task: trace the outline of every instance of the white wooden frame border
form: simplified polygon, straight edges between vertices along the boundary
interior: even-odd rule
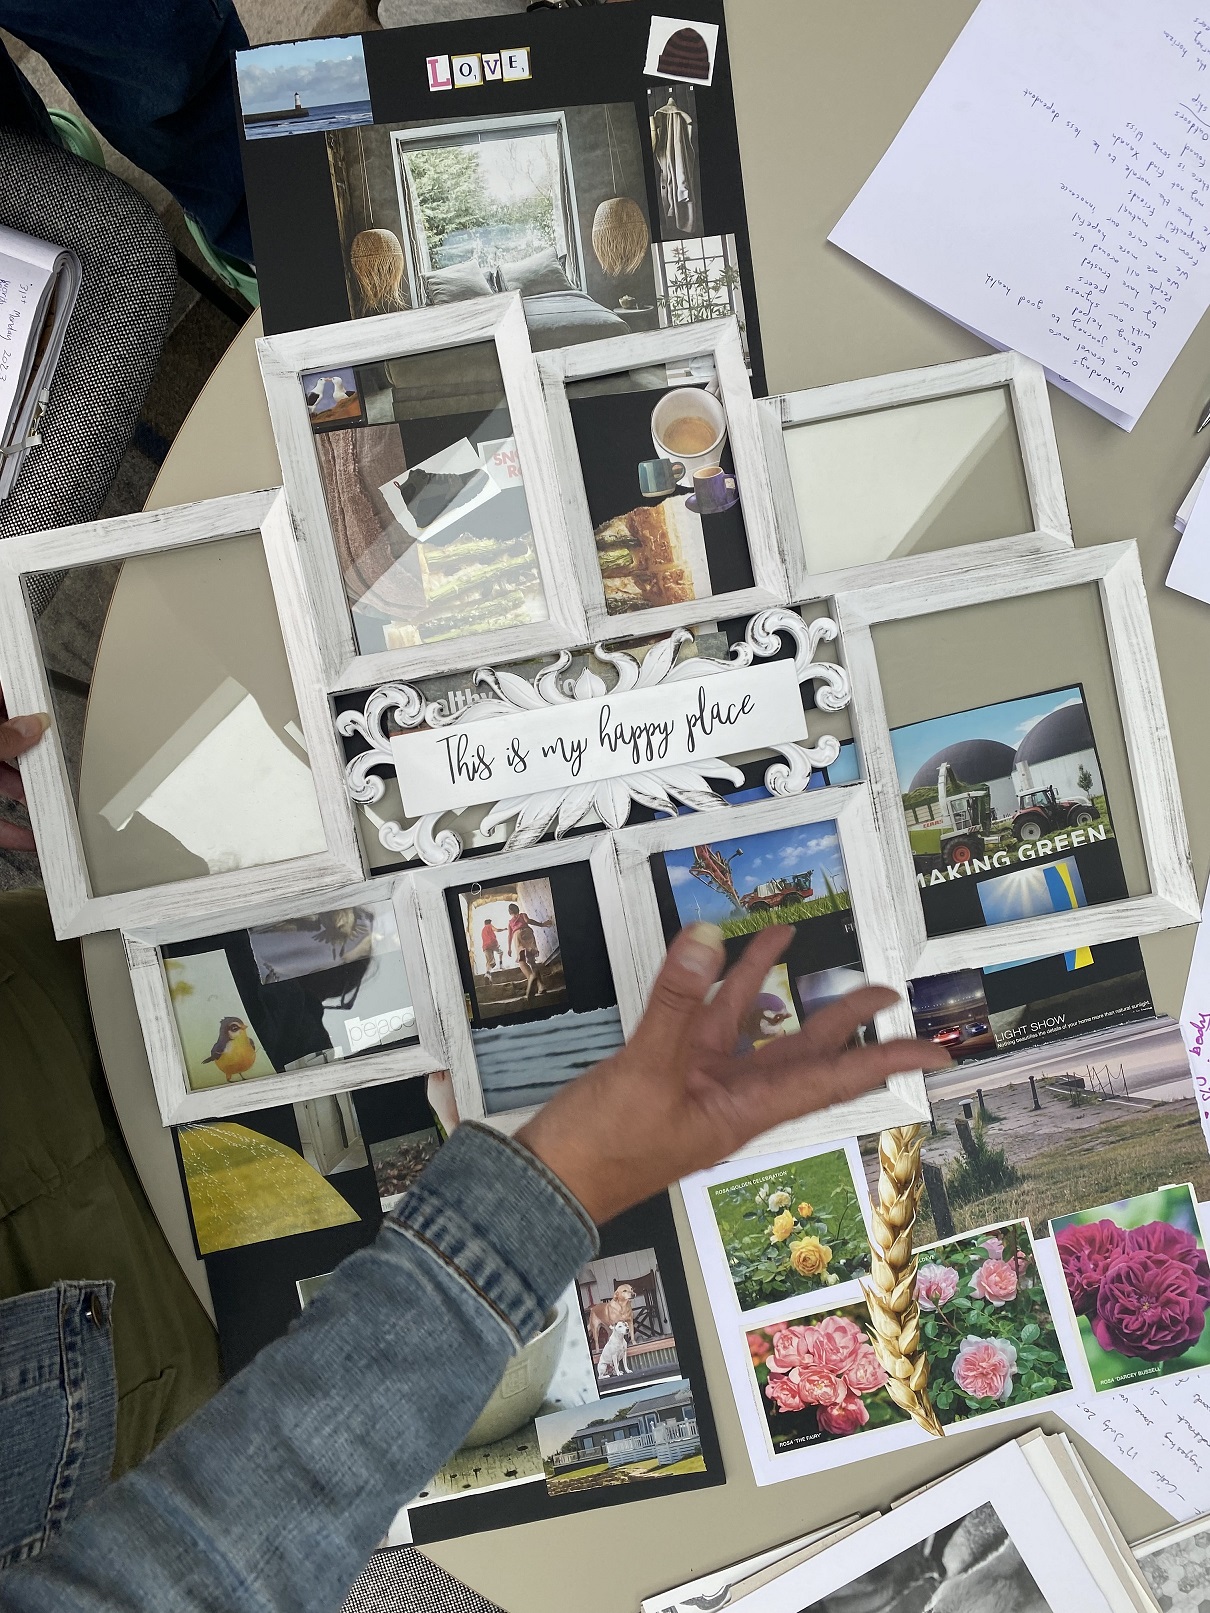
[[[185,925],[157,924],[123,937],[135,1001],[162,1121],[166,1126],[214,1118],[340,1093],[446,1069],[447,1061],[430,989],[411,880],[407,874],[394,874],[305,898],[293,896],[225,916],[221,921],[197,919]],[[385,899],[392,900],[415,1017],[416,1043],[197,1092],[191,1089],[161,954],[162,945],[290,919],[306,913]]]
[[[1016,546],[1009,553],[1041,553],[1072,548],[1073,538],[1044,369],[1034,361],[1010,350],[998,354],[845,382],[758,400],[757,407],[779,526],[779,535],[793,600],[799,603],[827,597],[838,591],[895,582],[908,583],[936,569],[936,552],[927,552],[812,574],[808,564],[784,440],[785,429],[833,419],[1003,387],[1009,392],[1032,514],[1034,532],[944,549],[953,573],[973,559],[995,558],[1005,544]]]
[[[257,350],[275,439],[318,628],[327,687],[332,692],[362,689],[399,678],[416,679],[529,657],[586,643],[587,631],[556,483],[554,456],[519,292],[513,292],[366,318],[257,340]],[[331,525],[300,376],[329,365],[358,366],[491,340],[495,344],[523,477],[534,542],[549,615],[547,621],[392,651],[359,654]]]
[[[591,639],[625,640],[661,634],[673,628],[744,615],[789,601],[788,584],[779,548],[772,490],[737,322],[733,317],[686,326],[680,325],[538,353],[536,357],[557,464],[559,486]],[[608,614],[567,390],[568,383],[641,367],[710,356],[714,361],[747,536],[754,586],[676,604],[612,615]]]
[[[665,956],[666,947],[649,861],[652,855],[716,840],[835,820],[847,871],[851,906],[865,974],[870,983],[885,984],[900,993],[900,1001],[875,1017],[880,1039],[915,1038],[895,906],[891,898],[891,874],[884,859],[865,784],[829,786],[789,798],[776,799],[640,825],[618,834],[618,859],[630,940],[643,996],[649,992]],[[893,1126],[927,1122],[931,1116],[921,1070],[891,1075],[885,1088],[780,1125],[736,1150],[733,1158],[761,1155],[858,1136]]]
[[[907,950],[908,974],[922,976],[1048,954],[1149,934],[1195,922],[1200,913],[1173,747],[1137,546],[1133,541],[1039,554],[1032,546],[979,563],[968,561],[960,571],[952,567],[953,550],[937,554],[927,575],[835,594],[834,609],[852,685],[851,721],[872,799],[875,831],[888,861],[893,920]],[[1148,895],[931,938],[926,933],[872,636],[875,624],[934,614],[1015,596],[1020,597],[1092,583],[1098,586],[1151,891]]]
[[[630,936],[632,918],[625,909],[614,836],[607,832],[536,845],[518,852],[482,856],[440,868],[417,869],[413,875],[421,935],[460,1118],[475,1119],[498,1130],[512,1134],[537,1112],[538,1106],[490,1115],[485,1112],[455,940],[446,903],[447,889],[477,883],[485,886],[542,868],[586,861],[590,865],[624,1034],[629,1039],[641,1017],[646,1002],[635,969]]]
[[[264,549],[327,847],[323,852],[266,865],[154,885],[124,893],[94,896],[58,729],[53,726],[20,763],[54,928],[60,939],[153,922],[180,922],[205,913],[217,917],[237,905],[329,889],[363,875],[362,854],[344,781],[344,762],[324,694],[319,654],[285,502],[279,489],[239,495],[6,539],[0,545],[0,674],[11,714],[53,712],[53,699],[39,645],[36,621],[21,581],[26,574],[116,561],[259,532]]]

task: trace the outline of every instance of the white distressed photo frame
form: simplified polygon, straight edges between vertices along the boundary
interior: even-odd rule
[[[12,715],[54,711],[53,699],[40,648],[36,620],[23,582],[25,575],[113,562],[259,532],[265,553],[326,844],[324,852],[102,896],[93,894],[62,743],[54,725],[20,762],[51,915],[59,938],[162,922],[182,922],[204,914],[216,916],[239,905],[329,889],[363,876],[362,855],[344,779],[344,760],[332,724],[292,529],[280,489],[239,495],[6,539],[0,546],[0,677]]]
[[[621,640],[647,637],[707,620],[737,617],[788,602],[788,584],[779,548],[770,481],[737,322],[733,317],[686,326],[679,325],[536,354],[557,465],[559,486],[591,639]],[[754,586],[675,604],[612,615],[608,614],[567,389],[571,383],[638,368],[708,357],[713,358],[747,536]]]
[[[653,822],[618,833],[618,856],[628,928],[642,994],[645,999],[667,951],[648,859],[654,855],[725,837],[729,839],[831,820],[836,822],[849,883],[850,903],[867,980],[888,986],[900,993],[900,1002],[875,1016],[880,1041],[915,1037],[887,864],[884,860],[864,784],[829,786],[797,795]],[[893,1126],[926,1123],[931,1116],[922,1073],[918,1070],[892,1075],[884,1088],[776,1127],[738,1149],[732,1158],[778,1153],[804,1145],[825,1144]]]
[[[317,624],[327,687],[332,692],[361,689],[398,678],[413,679],[533,656],[586,642],[587,632],[556,484],[554,458],[520,295],[514,292],[372,317],[257,340],[258,355],[276,444]],[[489,341],[495,344],[517,449],[548,612],[546,621],[396,650],[359,654],[337,554],[300,376],[330,366],[357,366]]]
[[[420,869],[413,873],[421,933],[442,1040],[446,1049],[458,1112],[462,1119],[474,1119],[507,1133],[515,1132],[536,1112],[538,1106],[490,1115],[486,1113],[458,962],[457,943],[451,927],[446,900],[447,889],[477,883],[487,886],[541,868],[586,861],[590,866],[624,1035],[629,1038],[641,1017],[645,1000],[640,990],[630,946],[629,920],[618,875],[617,852],[613,834],[602,833],[532,846],[523,851],[478,857],[439,868]]]
[[[831,596],[834,592],[894,582],[910,583],[936,567],[938,554],[946,555],[950,570],[960,571],[970,558],[994,558],[1003,544],[1012,544],[1019,555],[1071,549],[1073,539],[1044,369],[1034,361],[1012,351],[762,398],[757,405],[778,523],[779,535],[793,602],[803,602]],[[1033,532],[816,573],[810,571],[785,440],[786,430],[835,419],[874,413],[902,406],[1006,388],[1010,399],[1033,522]]]
[[[950,550],[930,557],[931,569],[907,578],[836,593],[833,606],[852,687],[851,717],[871,799],[877,836],[888,863],[888,891],[896,933],[903,938],[908,974],[913,977],[987,966],[1140,936],[1196,922],[1200,910],[1153,632],[1136,543],[1126,542],[1044,553],[1001,545],[995,559],[968,560],[955,571]],[[877,624],[1092,583],[1098,587],[1150,886],[1146,895],[934,937],[927,936],[871,631]]]
[[[160,947],[170,942],[201,939],[216,932],[215,920],[198,918],[185,925],[156,924],[123,936],[133,992],[162,1122],[166,1126],[226,1116],[316,1098],[447,1069],[447,1061],[430,989],[411,878],[400,873],[308,897],[296,896],[225,915],[220,928],[229,931],[271,924],[314,912],[389,898],[393,908],[415,1016],[415,1043],[230,1085],[196,1091],[191,1089]]]

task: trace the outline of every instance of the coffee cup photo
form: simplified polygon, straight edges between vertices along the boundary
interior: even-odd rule
[[[652,439],[658,456],[684,465],[681,483],[699,469],[717,462],[727,436],[726,417],[722,403],[710,393],[697,386],[677,387],[664,395],[655,405],[651,419]]]
[[[737,479],[733,475],[726,473],[720,465],[714,464],[700,468],[693,473],[694,492],[686,499],[686,508],[699,515],[720,513],[733,507],[738,501]]]
[[[638,466],[638,478],[641,494],[647,498],[655,498],[673,493],[687,474],[685,465],[679,461],[660,458],[640,462]]]

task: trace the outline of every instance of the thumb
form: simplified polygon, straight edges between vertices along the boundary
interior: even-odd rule
[[[50,725],[50,718],[41,714],[15,717],[0,723],[0,761],[14,761],[36,743]]]
[[[683,1048],[691,1022],[717,980],[725,961],[722,932],[715,925],[701,922],[689,926],[675,938],[653,986],[645,1013],[631,1042],[638,1045],[643,1057],[653,1061],[653,1068],[660,1069],[664,1060],[672,1061]]]

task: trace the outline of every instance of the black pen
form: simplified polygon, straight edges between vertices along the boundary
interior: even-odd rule
[[[1203,410],[1198,422],[1196,429],[1195,434],[1200,434],[1210,423],[1210,402],[1208,402]]]

